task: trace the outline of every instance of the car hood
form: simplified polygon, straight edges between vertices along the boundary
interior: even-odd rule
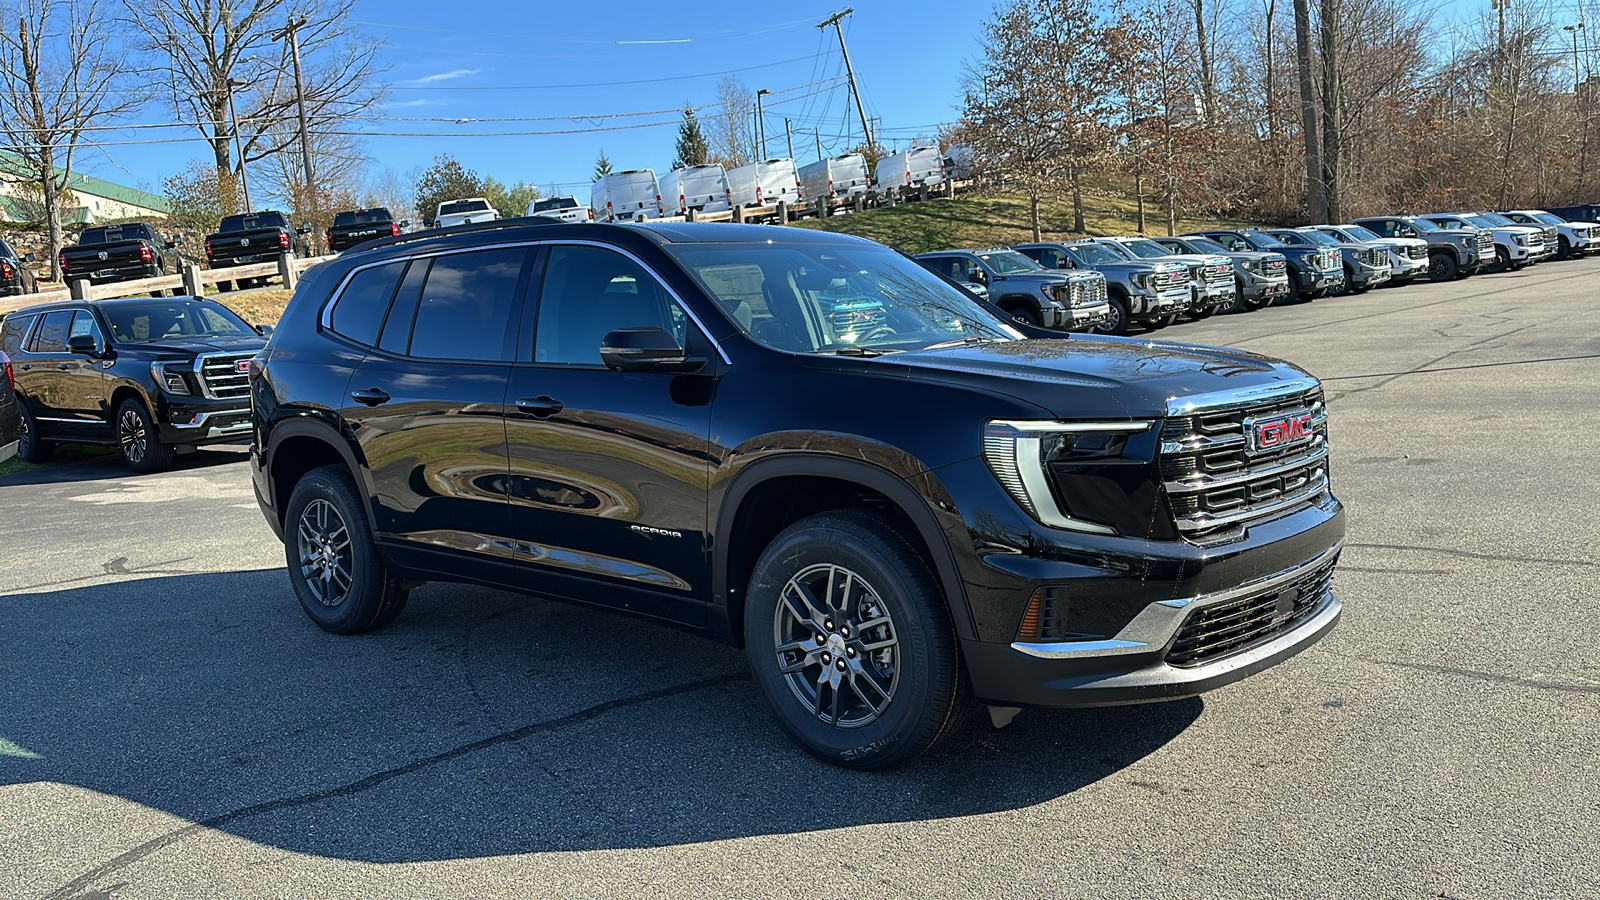
[[[1023,283],[1057,283],[1069,280],[1068,270],[1041,270],[1006,275],[999,280]]]
[[[1227,264],[1231,264],[1228,257],[1216,254],[1172,254],[1162,259],[1179,262],[1189,266],[1207,266]]]
[[[253,353],[266,347],[268,338],[258,335],[248,335],[232,339],[219,338],[187,340],[172,340],[149,344],[132,344],[124,345],[128,349],[134,349],[152,353],[165,357],[178,357],[191,358],[202,354],[215,353]]]
[[[1038,406],[1060,419],[1147,418],[1166,416],[1169,403],[1208,394],[1255,389],[1290,382],[1304,382],[1308,388],[1316,381],[1304,370],[1282,361],[1242,351],[1150,340],[1075,336],[1068,338],[1000,342],[899,353],[860,361],[879,371],[1013,396]]]

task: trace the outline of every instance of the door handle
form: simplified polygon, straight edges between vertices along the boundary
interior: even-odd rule
[[[374,407],[383,404],[391,399],[390,395],[380,389],[366,389],[354,391],[351,396],[357,401],[366,405]]]
[[[69,363],[62,363],[57,366],[58,370],[66,371],[72,369],[73,365]]]
[[[25,370],[30,370],[34,367],[32,364],[24,363],[19,366],[20,369]]]
[[[564,408],[562,403],[547,396],[542,396],[535,398],[523,398],[515,402],[518,410],[538,418],[547,418],[561,412]]]

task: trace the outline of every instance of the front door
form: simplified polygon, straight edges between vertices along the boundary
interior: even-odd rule
[[[341,414],[364,453],[373,484],[375,533],[380,541],[431,551],[435,568],[480,578],[485,557],[512,560],[511,528],[506,500],[505,395],[530,253],[526,248],[502,248],[413,260],[402,275],[397,265],[359,271],[334,306],[335,323],[343,310],[377,305],[378,315],[394,294],[377,347],[367,353],[349,382]]]
[[[653,274],[631,257],[612,249],[585,245],[553,245],[547,250],[541,289],[524,320],[536,319],[511,374],[507,424],[512,518],[531,586],[583,600],[701,624],[705,622],[711,586],[706,529],[712,376],[614,372],[602,365],[599,350],[604,335],[619,328],[653,326],[669,329],[692,355],[711,355],[708,343]]]
[[[67,339],[86,335],[93,339],[97,350],[95,355],[64,353],[64,361],[57,366],[62,375],[58,383],[59,406],[64,416],[75,420],[73,427],[87,432],[108,435],[114,411],[108,409],[110,377],[107,372],[107,362],[102,359],[107,347],[105,335],[94,313],[85,308],[73,312]]]

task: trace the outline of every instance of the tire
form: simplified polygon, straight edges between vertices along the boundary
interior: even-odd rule
[[[816,514],[793,524],[776,537],[757,561],[746,603],[744,628],[748,656],[755,679],[779,725],[808,753],[838,766],[869,771],[908,762],[929,750],[957,724],[965,700],[958,643],[941,592],[925,561],[886,514],[859,509]],[[856,628],[865,621],[871,626],[863,633]]]
[[[1042,327],[1037,314],[1031,309],[1024,307],[1017,307],[1005,310],[1009,315],[1016,319],[1021,319],[1023,323],[1032,327],[1038,328]]]
[[[234,287],[233,281],[218,281],[216,284],[218,293],[228,293],[232,291]]]
[[[1558,247],[1557,258],[1563,260],[1572,259],[1574,256],[1570,242],[1565,236],[1558,236]]]
[[[1202,309],[1190,311],[1187,315],[1191,320],[1198,321],[1206,319],[1214,315],[1219,311],[1219,307],[1215,306],[1208,306]],[[1238,301],[1234,301],[1236,306]]]
[[[1128,335],[1130,320],[1126,298],[1116,294],[1108,295],[1109,311],[1108,318],[1097,327],[1098,333],[1116,335]]]
[[[1459,263],[1453,253],[1439,252],[1430,255],[1428,276],[1431,281],[1438,283],[1452,281],[1459,277],[1460,273]]]
[[[363,503],[348,472],[338,465],[311,470],[295,485],[285,509],[284,543],[291,584],[304,613],[322,630],[336,634],[355,634],[383,628],[402,612],[409,593],[388,570],[378,554],[365,514]]]
[[[1237,278],[1235,300],[1229,305],[1220,311],[1227,314],[1236,314],[1250,311],[1259,307],[1246,299],[1245,287],[1242,278]]]
[[[48,462],[54,453],[55,443],[38,438],[37,425],[27,407],[26,403],[22,403],[19,396],[19,444],[16,456],[24,462],[35,464]]]
[[[1509,252],[1500,247],[1496,247],[1496,262],[1490,267],[1489,271],[1496,273],[1501,273],[1510,271],[1512,267]]]
[[[158,428],[143,401],[135,397],[123,402],[117,409],[114,427],[118,448],[124,463],[132,471],[143,474],[161,471],[169,467],[174,456],[172,448],[161,443]]]
[[[1174,313],[1155,319],[1146,326],[1151,330],[1156,330],[1168,327],[1176,323],[1180,314]]]

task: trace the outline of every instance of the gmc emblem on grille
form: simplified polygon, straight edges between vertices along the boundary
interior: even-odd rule
[[[1298,410],[1265,417],[1253,417],[1244,421],[1249,453],[1258,454],[1307,442],[1314,438],[1313,412],[1309,410]]]
[[[236,366],[237,371],[246,373],[248,372],[251,360],[247,359],[237,361]]]

